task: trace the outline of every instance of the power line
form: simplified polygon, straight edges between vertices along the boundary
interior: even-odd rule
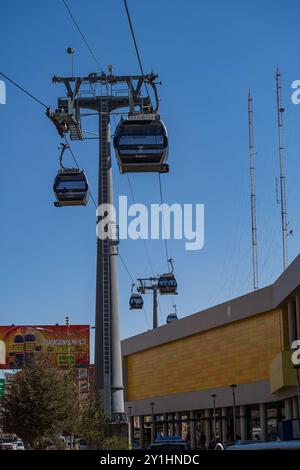
[[[70,8],[65,0],[62,0],[62,1],[70,16],[73,22],[81,36],[89,51],[99,69],[102,74],[104,74],[104,72],[101,66],[98,61],[96,56],[94,52],[86,38],[79,25],[72,12]]]
[[[25,89],[25,88],[18,84],[13,80],[3,73],[1,71],[0,74],[3,77],[19,89],[30,97],[37,102],[47,109],[50,107],[44,103],[39,99],[36,97],[31,93]]]

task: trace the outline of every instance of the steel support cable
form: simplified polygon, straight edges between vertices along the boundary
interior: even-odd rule
[[[149,251],[147,245],[146,241],[143,238],[143,243],[145,252],[149,265],[151,271],[153,276],[155,276],[154,270],[151,259]],[[129,186],[130,191],[133,202],[133,203],[137,203],[136,202],[132,186],[131,180],[128,174],[129,173],[126,173],[127,179]]]
[[[65,0],[62,0],[64,5],[66,8],[70,16],[82,38],[90,53],[101,73],[105,73],[104,72],[93,50],[81,29],[78,22],[75,18],[70,8]],[[119,256],[122,264],[132,282],[134,283],[134,279],[129,270],[123,258],[119,252]],[[143,309],[144,313],[148,327],[149,329],[149,323],[144,307]],[[90,193],[91,198],[96,208],[97,207],[95,200],[91,192]],[[73,153],[70,148],[71,153],[76,164],[79,169],[79,167],[75,157]],[[108,83],[105,84],[107,93],[109,92],[108,87]],[[115,126],[116,124],[115,117],[113,112],[113,118]],[[148,95],[149,97],[149,92]]]
[[[98,67],[102,74],[104,74],[104,72],[99,62],[98,61],[96,56],[94,52],[86,38],[72,12],[70,8],[65,0],[62,0],[62,1],[70,16],[73,22],[82,38],[90,53]]]
[[[73,151],[66,136],[64,138],[73,159],[77,168],[79,169],[80,167]],[[94,197],[91,191],[92,190],[89,190],[89,194],[94,205],[97,210],[97,205]]]
[[[136,285],[135,284],[135,281],[126,264],[123,258],[119,252],[118,255],[124,268],[132,282],[132,284]],[[143,311],[146,321],[148,328],[149,330],[150,328],[150,326],[148,318],[144,307],[143,306]]]
[[[159,184],[160,198],[160,202],[162,209],[162,220],[163,226],[165,251],[166,255],[168,271],[169,269],[169,259],[170,261],[168,247],[166,236],[165,222],[163,206],[164,202],[163,201],[163,195],[162,188],[161,175],[162,174],[158,173]],[[172,307],[173,309],[174,301],[174,297],[172,293],[171,297],[171,301]]]
[[[135,49],[139,65],[141,73],[143,77],[145,76],[139,51],[134,31],[132,22],[127,3],[127,0],[124,0],[124,4],[129,25],[131,32],[132,37],[134,44]],[[151,101],[151,99],[148,87],[144,79],[144,83],[149,100]]]
[[[146,255],[149,265],[151,271],[154,278],[156,276],[151,259],[150,254],[148,249],[147,244],[145,240],[143,240],[144,247]],[[128,173],[126,173],[127,179],[129,186],[132,199],[135,204],[135,198],[133,190],[131,181],[129,176]],[[163,324],[163,319],[162,314],[161,307],[159,299],[157,299],[159,312],[160,319]]]
[[[161,175],[162,174],[158,173],[159,184],[160,198],[160,204],[162,208],[162,214],[163,232],[164,240],[165,250],[167,262],[168,270],[169,268],[169,257],[168,246],[166,236],[165,222],[163,206],[163,196],[161,179]]]
[[[6,75],[4,73],[0,72],[0,75],[6,79],[8,81],[19,89],[30,97],[37,102],[42,106],[47,109],[49,109],[49,106],[47,105],[28,91],[23,87]]]

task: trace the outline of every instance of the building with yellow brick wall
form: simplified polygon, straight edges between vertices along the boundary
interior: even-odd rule
[[[124,340],[122,344],[125,384],[125,395],[127,411],[131,418],[131,433],[137,427],[142,447],[157,434],[172,435],[189,434],[193,448],[200,443],[200,433],[205,433],[207,444],[213,433],[223,441],[234,436],[244,439],[250,438],[275,439],[278,435],[278,424],[281,420],[299,417],[296,372],[291,360],[291,346],[293,341],[300,337],[300,255],[272,285],[131,338]]]

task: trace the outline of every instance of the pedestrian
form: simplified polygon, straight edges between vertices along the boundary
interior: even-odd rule
[[[202,449],[203,447],[203,450],[206,446],[206,435],[202,432],[204,431],[201,431],[200,438],[200,443]]]
[[[208,449],[213,450],[215,447],[216,443],[215,439],[214,434],[212,434],[210,440],[209,444]]]

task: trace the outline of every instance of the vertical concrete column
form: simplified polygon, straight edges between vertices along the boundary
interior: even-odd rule
[[[222,437],[222,442],[224,443],[227,439],[228,428],[227,425],[227,408],[225,407],[224,406],[221,410],[222,419],[221,423]]]
[[[179,412],[177,412],[175,416],[176,421],[175,426],[175,435],[181,437],[182,437],[182,428],[181,417],[181,413]]]
[[[168,414],[164,413],[166,414],[163,414],[163,434],[164,436],[168,436]]]
[[[190,429],[191,449],[194,450],[196,449],[196,418],[195,411],[190,411],[189,413],[190,425]]]
[[[175,417],[173,412],[170,416],[169,414],[170,426],[170,434],[171,436],[175,436],[175,423],[174,421]]]
[[[293,416],[292,403],[291,399],[287,399],[284,401],[285,415],[285,419],[292,419]]]
[[[296,326],[297,338],[295,338],[300,340],[300,296],[298,293],[296,296]]]
[[[156,438],[156,416],[157,415],[153,414],[151,416],[151,443],[155,443],[154,442]]]
[[[242,405],[239,407],[240,421],[241,438],[242,440],[246,440],[248,439],[248,435],[247,416],[247,409],[245,405]]]
[[[298,419],[299,417],[298,400],[298,398],[297,397],[293,397],[292,400],[292,407],[293,417],[294,419]]]
[[[139,445],[142,450],[143,449],[145,448],[145,440],[144,423],[144,416],[139,416],[139,430],[140,428]]]
[[[268,436],[267,435],[267,410],[266,405],[265,403],[261,403],[259,406],[260,414],[260,418],[261,436],[261,440],[262,440],[266,441]]]
[[[129,419],[129,443],[131,443],[131,442],[134,438],[134,416],[130,416]]]
[[[291,347],[292,342],[296,339],[297,333],[296,322],[296,318],[295,303],[291,301],[289,301],[288,304],[288,317],[289,337],[289,347]]]
[[[206,443],[207,447],[210,441],[212,432],[211,427],[211,420],[209,419],[210,417],[210,411],[211,410],[207,409],[205,411],[205,427]]]

